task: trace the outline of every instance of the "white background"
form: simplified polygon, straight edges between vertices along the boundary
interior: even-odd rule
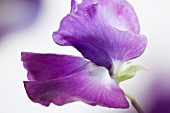
[[[26,74],[26,70],[24,69],[20,60],[20,55],[22,51],[30,52],[45,53],[53,53],[70,54],[77,55],[81,56],[81,54],[72,47],[61,47],[55,44],[52,39],[52,32],[58,30],[59,24],[61,19],[69,12],[70,8],[70,0],[42,0],[42,6],[40,14],[36,20],[29,28],[7,34],[3,38],[0,42],[0,107],[0,113],[129,113],[134,113],[136,112],[133,107],[124,110],[118,109],[111,109],[98,106],[94,107],[85,104],[81,102],[76,102],[72,103],[59,107],[52,104],[48,107],[45,107],[30,101],[27,96],[23,85],[23,81],[27,80]],[[154,78],[162,79],[163,82],[166,81],[168,75],[170,64],[170,24],[170,4],[169,0],[129,0],[136,12],[138,16],[141,28],[141,34],[145,34],[148,38],[148,45],[146,50],[144,54],[140,57],[134,60],[134,64],[135,63],[142,65],[150,71],[144,71],[138,72],[134,78],[123,83],[122,82],[121,88],[132,94],[143,108],[146,108],[148,103],[146,97],[147,99],[147,91],[149,90],[150,84],[156,79]]]

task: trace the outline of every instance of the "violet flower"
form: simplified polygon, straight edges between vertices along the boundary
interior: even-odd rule
[[[130,4],[123,0],[84,0],[82,4],[78,4],[73,0],[71,6],[72,6],[71,11],[61,22],[59,30],[53,34],[53,38],[56,43],[63,46],[68,45],[75,47],[79,51],[81,52],[84,58],[73,56],[68,55],[46,54],[29,53],[25,52],[22,53],[22,61],[24,62],[24,66],[28,72],[28,77],[29,81],[24,81],[25,88],[29,98],[34,102],[39,103],[45,106],[49,106],[50,102],[60,106],[71,102],[78,101],[82,101],[88,104],[93,105],[98,105],[107,107],[112,108],[128,108],[129,106],[124,93],[122,89],[118,85],[118,83],[125,80],[133,77],[136,71],[143,69],[139,66],[130,66],[126,68],[122,68],[122,64],[125,62],[138,57],[143,53],[146,47],[147,41],[146,37],[138,34],[139,32],[139,25],[138,20],[134,11]]]
[[[34,21],[37,16],[38,15],[41,4],[41,1],[39,0],[0,0],[0,38],[7,33],[13,31],[27,27]]]
[[[118,71],[117,68],[124,62],[133,59],[139,56],[144,52],[146,45],[146,37],[142,35],[137,35],[133,33],[139,33],[139,25],[138,20],[134,11],[132,7],[126,1],[122,0],[84,0],[83,4],[78,5],[72,0],[72,7],[70,15],[69,13],[61,22],[59,31],[53,33],[53,38],[56,43],[63,46],[68,45],[74,46],[78,50],[81,52],[83,56],[98,65],[106,67],[112,73],[113,70]],[[84,8],[88,3],[89,5],[91,1],[91,5]],[[95,1],[97,1],[97,4],[92,4]],[[78,11],[74,12],[76,8]]]
[[[152,84],[153,86],[148,90],[151,90],[147,92],[151,93],[147,95],[148,97],[146,99],[150,100],[151,105],[149,105],[147,112],[148,113],[170,113],[170,88],[167,88],[167,86],[170,86],[169,81],[169,77],[164,77],[166,78],[162,79],[164,76],[161,76],[163,77],[158,79],[160,80],[155,80],[154,82],[156,83]],[[162,75],[162,73],[160,74]]]

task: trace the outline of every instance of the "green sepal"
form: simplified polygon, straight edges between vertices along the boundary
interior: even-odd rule
[[[131,65],[121,71],[120,72],[118,77],[114,78],[114,79],[117,83],[130,79],[134,77],[137,71],[142,70],[147,70],[143,67],[138,65]]]

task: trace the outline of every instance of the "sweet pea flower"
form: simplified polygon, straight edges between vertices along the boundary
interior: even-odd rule
[[[150,88],[148,89],[151,90],[147,92],[151,93],[147,95],[149,96],[145,98],[151,101],[149,102],[151,103],[148,108],[147,113],[170,113],[170,88],[167,88],[167,86],[170,86],[169,79],[170,79],[168,75],[167,77],[163,75],[160,79],[159,77],[159,80],[154,80],[154,83],[152,83]],[[156,74],[158,74],[157,72]],[[162,73],[161,74],[162,76]]]
[[[9,32],[25,28],[27,27],[34,21],[38,14],[41,6],[41,1],[39,0],[0,0],[0,38],[7,33],[9,33]]]
[[[24,66],[28,72],[28,77],[29,81],[24,81],[24,85],[29,98],[35,103],[39,103],[45,106],[49,106],[51,102],[60,106],[72,102],[77,101],[81,101],[86,103],[90,105],[98,105],[111,108],[128,108],[129,104],[126,99],[125,95],[123,91],[118,84],[125,80],[133,77],[136,71],[137,71],[143,68],[139,66],[135,66],[131,65],[126,68],[122,68],[122,64],[132,59],[139,57],[144,51],[146,47],[147,41],[146,36],[138,34],[139,32],[139,26],[137,17],[133,9],[130,4],[123,0],[85,0],[80,4],[73,0],[72,0],[71,5],[71,10],[69,14],[61,21],[60,27],[58,31],[53,33],[53,38],[56,43],[63,46],[72,46],[82,53],[83,57],[79,57],[68,55],[49,54],[45,54],[22,52],[22,59]]]
[[[62,46],[72,46],[82,53],[83,56],[98,65],[106,67],[112,75],[110,76],[114,76],[114,74],[118,74],[120,68],[123,63],[127,61],[135,58],[140,56],[144,52],[147,42],[147,38],[143,35],[139,35],[139,27],[138,20],[134,11],[132,7],[126,1],[122,0],[84,0],[83,4],[77,5],[74,0],[72,0],[72,4],[71,13],[69,14],[61,21],[59,30],[53,33],[53,38],[56,43]],[[97,4],[93,4],[88,6],[84,8],[90,2],[98,1]],[[74,11],[77,9],[76,13]],[[109,20],[114,20],[112,21]]]

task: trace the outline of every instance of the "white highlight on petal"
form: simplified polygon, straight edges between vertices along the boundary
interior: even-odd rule
[[[129,26],[124,23],[125,24],[121,24],[125,21],[123,21],[124,18],[120,15],[117,16],[117,18],[112,18],[108,19],[109,15],[110,14],[114,13],[112,11],[112,9],[108,10],[109,7],[99,7],[102,9],[98,9],[102,12],[104,12],[102,14],[104,15],[102,15],[105,20],[107,20],[107,21],[109,24],[110,25],[117,29],[124,31],[126,31],[130,28],[128,28]]]
[[[93,70],[90,72],[94,72],[90,75],[94,77],[94,80],[97,80],[98,82],[106,85],[117,84],[111,77],[108,70],[104,67],[95,65],[96,64],[90,64],[89,67],[90,70]]]
[[[80,4],[84,1],[82,0],[74,0],[76,1],[76,3]]]
[[[121,61],[117,60],[114,60],[112,61],[113,63],[111,71],[113,74],[113,76],[114,78],[119,76],[120,71],[123,63]]]

